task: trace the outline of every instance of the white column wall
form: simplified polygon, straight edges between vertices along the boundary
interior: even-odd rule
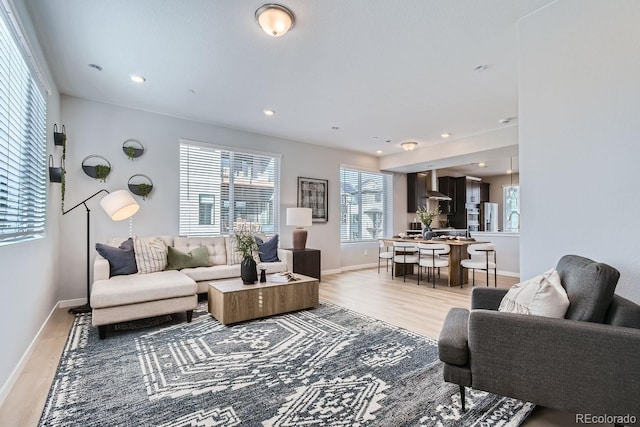
[[[521,277],[532,277],[554,266],[563,254],[577,254],[610,264],[622,272],[616,293],[640,303],[640,252],[638,248],[638,216],[640,201],[636,190],[640,177],[638,171],[640,123],[640,56],[637,51],[640,44],[640,2],[629,0],[604,1],[598,0],[565,0],[554,3],[521,21],[519,29],[519,91],[520,167],[522,200],[521,243]]]

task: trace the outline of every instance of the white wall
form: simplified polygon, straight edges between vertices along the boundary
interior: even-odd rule
[[[640,56],[637,51],[640,44],[640,2],[633,0],[602,1],[598,0],[567,0],[556,2],[520,22],[519,93],[520,165],[522,201],[521,254],[521,277],[532,277],[555,265],[562,255],[574,253],[610,264],[622,272],[616,293],[640,303],[640,252],[638,248],[638,213],[640,209],[640,198],[637,193],[640,125]]]
[[[16,378],[16,369],[29,346],[58,300],[57,273],[59,268],[57,247],[58,231],[59,193],[60,184],[47,183],[47,210],[46,237],[32,241],[0,246],[0,271],[2,275],[0,290],[0,340],[3,344],[0,354],[0,405]],[[59,165],[60,148],[53,148],[53,123],[59,123],[59,95],[51,77],[34,34],[33,27],[22,2],[15,2],[19,18],[22,23],[35,55],[52,90],[52,94],[47,97],[47,144],[48,154],[54,154]]]
[[[342,264],[339,231],[339,167],[344,164],[370,169],[377,169],[377,157],[240,131],[144,112],[63,96],[62,101],[62,116],[66,125],[69,141],[67,152],[67,185],[65,207],[70,207],[102,188],[112,190],[126,187],[129,177],[139,172],[153,179],[154,189],[147,201],[140,201],[141,209],[133,219],[133,235],[178,234],[179,167],[179,139],[183,138],[221,145],[282,154],[281,175],[281,247],[290,247],[292,228],[285,225],[285,209],[297,205],[297,176],[329,179],[329,222],[324,224],[314,223],[308,230],[307,246],[322,250],[322,270],[338,270]],[[61,299],[82,298],[85,294],[85,210],[81,207],[61,218],[61,261],[65,268],[60,274]],[[128,220],[118,224],[110,221],[99,206],[98,197],[87,203],[92,210],[92,257],[94,243],[111,237],[128,235]],[[86,176],[81,168],[82,159],[91,154],[101,155],[110,161],[112,170],[105,184]],[[132,137],[144,143],[146,152],[141,157],[132,161],[126,157],[121,148],[123,142]]]

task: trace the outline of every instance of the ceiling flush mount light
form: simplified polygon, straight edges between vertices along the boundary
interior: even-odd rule
[[[447,138],[451,136],[451,133],[443,133],[439,135],[443,138]]]
[[[131,74],[130,77],[131,81],[132,81],[139,84],[144,83],[146,80],[146,78],[140,75],[136,74]]]
[[[384,152],[381,150],[377,150],[376,152],[377,154],[381,154]]]
[[[402,148],[406,151],[410,151],[414,150],[417,145],[417,142],[413,141],[407,141],[409,142],[405,142],[401,143]]]
[[[255,17],[259,25],[264,32],[274,37],[279,37],[287,33],[295,25],[295,16],[290,10],[283,6],[276,4],[265,4],[256,10]]]
[[[478,166],[482,168],[486,168],[487,167],[486,163],[482,162],[478,163]]]
[[[268,116],[273,116],[275,113],[275,111],[271,109],[267,109],[263,110],[263,113]]]

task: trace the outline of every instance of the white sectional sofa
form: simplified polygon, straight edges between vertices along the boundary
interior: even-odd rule
[[[208,251],[210,266],[161,271],[144,274],[140,273],[110,277],[110,266],[108,261],[96,253],[93,269],[93,282],[91,292],[92,324],[98,327],[101,340],[106,336],[106,326],[114,323],[186,311],[187,321],[191,321],[191,315],[197,304],[197,294],[208,293],[208,283],[215,280],[240,277],[240,267],[241,255],[234,250],[234,236],[194,237],[181,237],[161,236],[165,244],[185,253],[199,247],[206,247]],[[267,274],[287,271],[293,267],[293,255],[291,251],[278,248],[279,262],[258,262],[258,269],[266,269]],[[112,239],[106,244],[117,247],[124,239]],[[267,236],[256,234],[264,241]]]

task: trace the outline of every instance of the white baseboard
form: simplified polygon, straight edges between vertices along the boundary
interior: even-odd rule
[[[2,406],[26,365],[33,352],[37,342],[40,338],[43,331],[56,309],[61,307],[60,302],[57,302],[54,306],[27,348],[23,355],[3,386],[0,390],[0,406]]]
[[[326,275],[339,274],[343,272],[348,271],[363,269],[377,267],[378,263],[371,263],[369,264],[363,264],[347,266],[342,267],[338,269],[326,270],[322,271],[322,276]]]
[[[87,300],[86,298],[75,298],[77,299],[64,300],[60,300],[58,303],[60,308],[74,307],[79,306],[86,304]]]
[[[520,273],[518,272],[513,272],[498,270],[497,273],[499,275],[513,277],[520,277]]]

